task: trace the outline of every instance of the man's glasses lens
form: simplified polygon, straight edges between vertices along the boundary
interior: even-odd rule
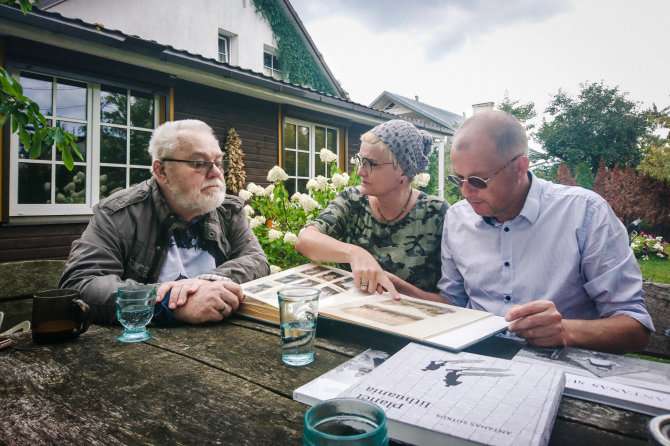
[[[466,179],[461,179],[454,175],[448,175],[448,179],[454,184],[460,188],[462,185],[462,183],[467,181],[471,186],[480,189],[486,189],[487,185],[486,181],[478,177],[471,176]]]

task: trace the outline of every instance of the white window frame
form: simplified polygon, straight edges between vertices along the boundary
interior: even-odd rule
[[[274,61],[275,57],[277,59],[277,63],[279,63],[277,54],[277,50],[264,44],[263,57],[263,64],[264,74],[272,77],[277,79],[281,79],[282,75],[281,70],[275,67],[273,62],[271,66],[265,65],[265,54],[271,55],[271,61]]]
[[[217,61],[225,63],[231,63],[231,37],[223,33],[219,32],[218,37],[218,43],[217,54],[218,54]],[[222,41],[225,45],[225,52],[221,53],[221,45]]]
[[[86,185],[85,202],[81,204],[65,204],[55,203],[55,193],[52,181],[52,198],[51,203],[37,204],[18,203],[19,174],[18,163],[38,163],[38,160],[23,159],[19,160],[19,139],[17,134],[11,133],[10,138],[9,217],[36,216],[77,215],[91,215],[93,206],[99,202],[100,174],[100,93],[102,84],[84,81],[79,79],[31,70],[17,69],[12,72],[12,76],[19,80],[21,72],[82,83],[87,85],[87,108],[86,161],[82,162],[74,155],[75,165],[86,165]],[[160,103],[161,95],[154,94],[154,128],[158,126],[161,112]],[[128,162],[126,166],[126,184],[128,184],[129,169],[133,166]],[[62,164],[62,161],[52,161],[52,165]],[[79,120],[67,118],[68,121],[79,122]],[[130,130],[139,128],[124,126]],[[122,87],[132,91],[133,87]],[[51,151],[57,151],[55,144]],[[52,179],[55,177],[52,171]]]
[[[336,163],[337,167],[341,169],[340,164],[340,129],[336,127],[287,117],[282,128],[282,136],[284,133],[286,124],[298,126],[303,126],[309,128],[309,176],[307,179],[313,179],[317,176],[315,171],[316,167],[315,162],[317,156],[319,156],[321,148],[317,151],[315,146],[316,140],[316,127],[320,127],[326,130],[335,130],[336,139],[334,144],[337,149],[335,153],[337,157]],[[286,172],[289,178],[300,179],[306,179],[306,177],[296,175],[295,171],[291,172]],[[282,159],[283,161],[285,146],[283,136],[282,139]]]

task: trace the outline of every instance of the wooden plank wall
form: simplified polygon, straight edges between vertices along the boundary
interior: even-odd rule
[[[269,184],[266,178],[269,170],[278,163],[278,147],[277,104],[255,99],[233,93],[225,92],[189,83],[183,82],[174,87],[174,104],[175,120],[186,119],[199,119],[210,125],[214,129],[223,151],[228,130],[233,127],[241,137],[247,183],[252,182],[263,185]]]
[[[69,254],[71,245],[74,240],[78,239],[88,223],[78,223],[76,224],[17,225],[13,226],[0,226],[0,262],[6,262],[28,260],[55,259],[66,259]]]

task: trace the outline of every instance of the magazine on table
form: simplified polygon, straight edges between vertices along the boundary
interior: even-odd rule
[[[658,415],[670,412],[670,364],[618,355],[573,348],[546,348],[527,345],[516,354],[513,360],[527,363],[548,365],[563,370],[566,374],[565,395],[609,405],[650,415]]]
[[[418,299],[403,295],[399,301],[395,300],[387,293],[366,293],[354,287],[352,274],[344,270],[324,265],[311,263],[242,284],[247,299],[237,312],[241,314],[275,323],[279,323],[277,293],[280,289],[291,286],[301,286],[314,287],[321,290],[319,301],[319,316],[346,321],[403,336],[455,351],[459,351],[483,339],[505,330],[509,324],[503,318],[488,312],[470,309]]]
[[[412,444],[431,445],[455,444],[528,445],[547,445],[562,395],[565,377],[562,370],[541,365],[523,363],[462,352],[454,353],[411,342],[396,354],[383,361],[384,352],[368,350],[294,391],[294,399],[309,404],[336,397],[353,397],[370,401],[382,407],[386,414],[390,438]],[[347,383],[351,384],[346,390],[336,393]]]

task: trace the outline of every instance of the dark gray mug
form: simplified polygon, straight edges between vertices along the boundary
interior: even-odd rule
[[[32,337],[35,342],[42,343],[52,343],[73,340],[88,329],[90,323],[89,318],[89,307],[80,297],[79,291],[70,289],[53,289],[36,292],[33,298],[32,321]]]

